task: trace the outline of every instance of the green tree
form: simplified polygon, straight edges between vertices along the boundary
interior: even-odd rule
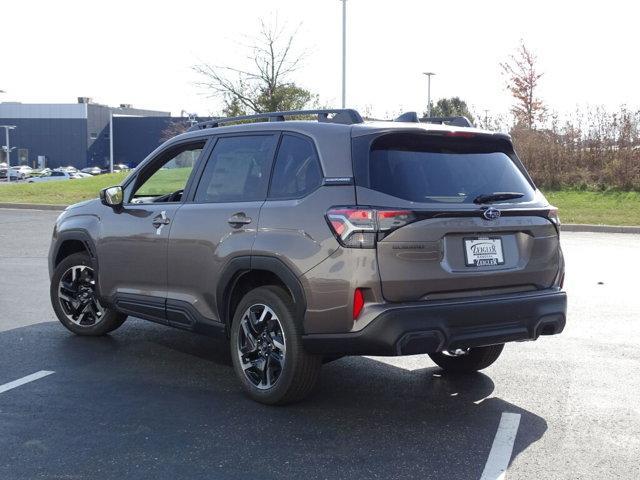
[[[311,92],[295,84],[289,77],[300,67],[304,54],[295,54],[292,49],[297,31],[285,35],[284,29],[278,27],[277,20],[268,25],[263,22],[258,36],[248,47],[248,56],[252,65],[252,69],[243,69],[230,66],[221,66],[206,64],[197,65],[193,67],[202,80],[196,83],[211,96],[221,98],[223,102],[222,113],[226,116],[232,116],[264,112],[302,109],[317,99]]]
[[[469,109],[467,103],[463,100],[456,96],[457,97],[443,98],[439,99],[436,103],[431,105],[431,117],[437,117],[465,116],[473,125],[474,121],[474,118]],[[427,116],[426,111],[424,116]]]

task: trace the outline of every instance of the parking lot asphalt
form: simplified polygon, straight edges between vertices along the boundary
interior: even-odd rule
[[[610,478],[640,479],[640,289],[640,235],[565,232],[562,238],[567,264],[566,288],[570,302],[568,324],[562,335],[507,346],[499,361],[482,373],[466,377],[445,375],[424,355],[396,358],[351,357],[324,365],[319,387],[306,402],[286,407],[266,407],[246,399],[235,379],[226,343],[134,319],[105,338],[76,338],[57,323],[49,303],[46,255],[56,211],[0,210],[0,386],[43,370],[56,372],[0,393],[0,479],[64,478],[73,479],[131,478],[140,479],[287,478],[474,479],[482,476],[503,412],[520,415],[507,479]]]

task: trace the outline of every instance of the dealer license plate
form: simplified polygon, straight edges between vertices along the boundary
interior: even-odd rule
[[[503,252],[502,243],[501,238],[489,237],[476,237],[474,238],[464,238],[465,264],[469,267],[493,266],[505,264]]]

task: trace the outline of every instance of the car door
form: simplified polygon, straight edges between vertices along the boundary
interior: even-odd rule
[[[182,202],[182,196],[189,185],[189,180],[205,146],[206,140],[170,146],[144,165],[131,181],[127,182],[124,191],[124,205],[117,210],[105,206],[101,214],[99,238],[97,247],[100,294],[125,312],[153,320],[165,321],[164,305],[167,293],[167,241],[174,217]]]
[[[260,209],[266,198],[271,166],[279,135],[272,133],[253,133],[245,135],[219,136],[206,163],[201,169],[199,182],[192,195],[176,214],[170,234],[168,254],[168,282],[167,316],[170,324],[192,329],[197,322],[208,323],[217,321],[216,290],[222,269],[232,258],[250,255],[257,229]]]

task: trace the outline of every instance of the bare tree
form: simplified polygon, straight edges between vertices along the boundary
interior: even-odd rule
[[[278,27],[277,19],[270,24],[262,22],[259,34],[249,45],[245,45],[249,52],[247,56],[251,64],[251,68],[244,69],[231,66],[224,66],[205,64],[197,65],[192,68],[203,78],[196,84],[212,96],[222,98],[224,103],[223,114],[233,115],[271,111],[300,109],[313,100],[314,96],[309,91],[298,86],[290,80],[291,74],[297,70],[304,57],[304,53],[296,54],[292,50],[297,30],[285,35],[285,29]]]
[[[511,55],[507,61],[500,64],[503,74],[506,78],[507,88],[515,99],[515,102],[511,110],[515,117],[517,125],[523,125],[530,129],[534,128],[536,123],[541,121],[545,118],[546,109],[541,99],[536,95],[537,91],[538,83],[543,74],[538,72],[537,65],[537,57],[530,52],[526,47],[522,41],[515,54]]]
[[[181,120],[172,121],[161,131],[160,142],[164,142],[174,137],[187,131],[190,125],[187,119],[179,119]]]

